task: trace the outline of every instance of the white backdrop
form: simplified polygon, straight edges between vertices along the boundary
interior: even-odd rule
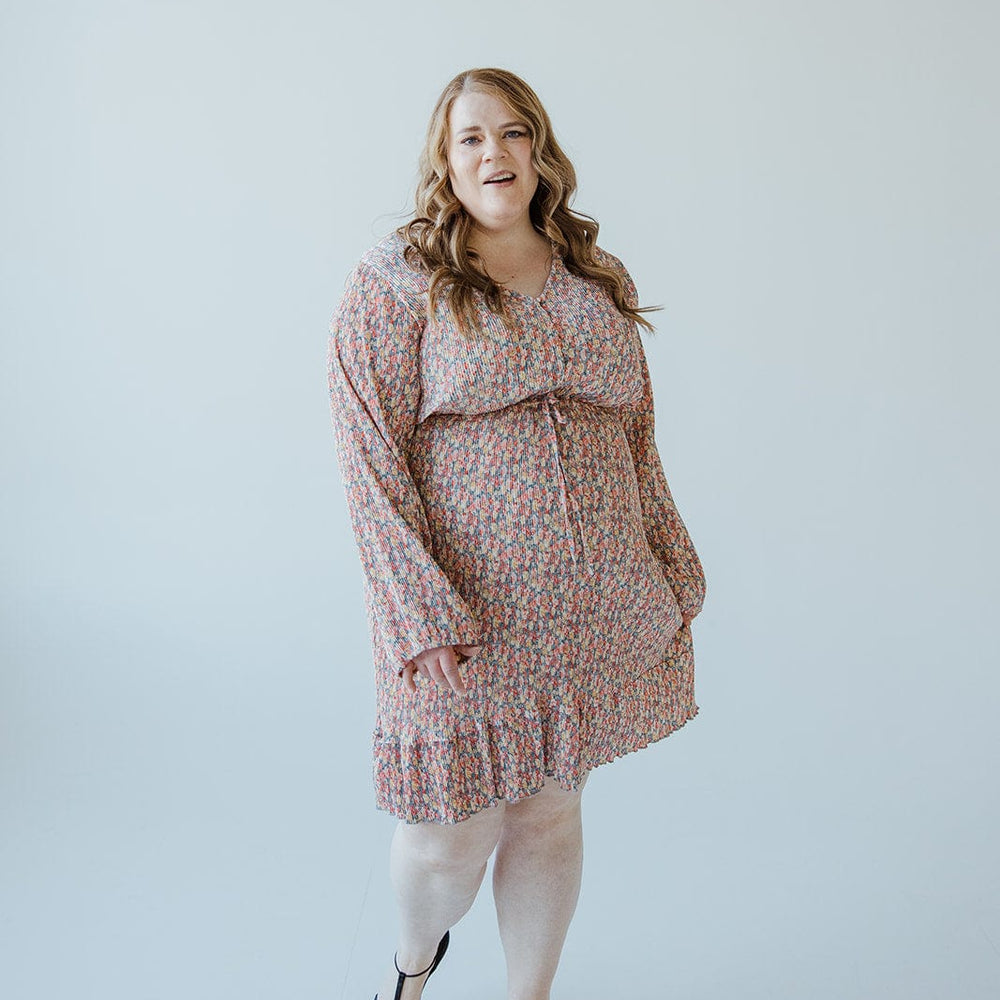
[[[461,68],[499,64],[522,74],[541,96],[582,181],[575,206],[601,221],[601,244],[624,259],[660,329],[646,344],[656,390],[658,443],[672,489],[707,570],[708,602],[694,625],[700,716],[666,742],[595,771],[585,796],[587,855],[584,890],[554,995],[581,1000],[635,996],[757,1000],[993,1000],[1000,987],[996,603],[1000,177],[998,7],[983,0],[889,0],[375,4],[38,0],[5,4],[0,15],[2,262],[2,617],[0,699],[0,994],[11,1000],[224,1000],[370,997],[393,943],[393,914],[385,865],[392,820],[373,809],[368,744],[374,706],[359,568],[338,478],[324,379],[327,326],[353,261],[408,211],[422,132],[437,92]],[[427,998],[502,1000],[502,961],[487,888],[463,924]]]

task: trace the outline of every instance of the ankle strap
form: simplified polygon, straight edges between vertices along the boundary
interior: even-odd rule
[[[394,953],[394,965],[398,974],[402,977],[407,978],[413,978],[421,976],[431,971],[437,961],[437,956],[432,962],[427,969],[417,973],[406,973],[401,970],[398,965],[397,955]]]

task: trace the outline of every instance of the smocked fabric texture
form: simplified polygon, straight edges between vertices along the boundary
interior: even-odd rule
[[[695,716],[693,636],[681,617],[699,614],[707,591],[703,568],[669,489],[654,438],[654,407],[647,359],[637,324],[622,317],[601,285],[570,273],[556,247],[545,287],[538,297],[504,290],[514,321],[509,330],[477,294],[479,333],[465,340],[442,302],[427,320],[427,276],[405,263],[401,238],[392,233],[366,252],[350,276],[330,328],[328,375],[337,458],[360,560],[375,672],[376,716],[372,744],[376,805],[406,821],[456,822],[500,801],[516,801],[541,789],[547,776],[574,790],[587,770],[668,736]],[[464,698],[418,676],[416,695],[407,692],[399,676],[405,662],[428,647],[481,644],[482,650],[462,666],[469,692]],[[597,259],[623,274],[631,306],[638,302],[634,283],[618,258],[598,248]]]

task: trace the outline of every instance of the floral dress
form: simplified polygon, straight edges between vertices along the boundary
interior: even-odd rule
[[[699,614],[706,590],[703,568],[671,495],[655,443],[651,381],[638,325],[622,317],[602,285],[571,273],[556,247],[544,290],[536,297],[504,289],[514,322],[509,330],[476,293],[480,329],[465,340],[443,302],[427,320],[427,275],[407,266],[402,238],[393,232],[367,251],[350,275],[329,331],[328,376],[337,459],[360,560],[376,682],[376,714],[372,745],[376,805],[407,822],[455,823],[499,801],[516,801],[541,789],[547,776],[574,790],[589,769],[665,737],[696,715],[692,631],[681,619]],[[469,693],[464,697],[418,676],[416,695],[407,691],[399,675],[404,663],[424,649],[454,644],[481,645],[481,651],[461,666]],[[633,282],[618,258],[598,247],[597,260],[623,274],[630,306],[639,304]]]

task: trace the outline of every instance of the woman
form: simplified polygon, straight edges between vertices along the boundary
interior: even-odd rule
[[[462,72],[448,84],[434,108],[422,157],[415,217],[367,251],[351,275],[330,331],[329,382],[340,470],[361,561],[376,674],[377,714],[373,741],[376,805],[399,818],[391,849],[391,873],[400,915],[398,946],[376,998],[414,1000],[444,954],[452,927],[470,908],[494,851],[493,889],[512,1000],[547,999],[579,890],[582,865],[581,796],[590,768],[667,736],[696,714],[690,622],[701,610],[706,588],[702,566],[671,497],[654,440],[651,383],[638,325],[646,326],[632,280],[619,259],[596,245],[597,223],[567,208],[577,180],[535,93],[517,76],[495,68]]]

